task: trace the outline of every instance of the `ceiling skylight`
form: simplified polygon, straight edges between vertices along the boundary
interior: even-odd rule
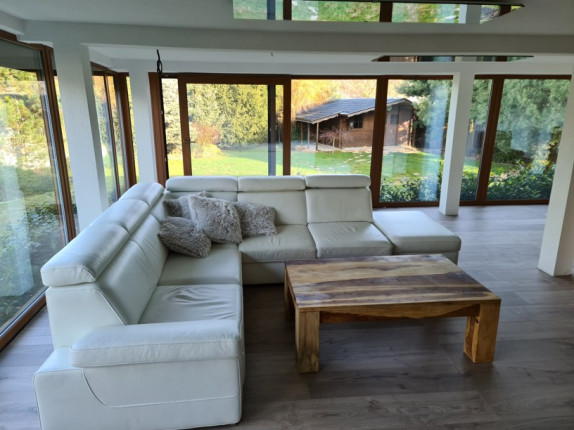
[[[342,0],[318,1],[314,0],[233,0],[234,18],[241,19],[312,21],[351,22],[376,22],[476,24],[485,22],[523,7],[522,3],[512,0],[503,1],[475,0],[360,0],[356,1]]]

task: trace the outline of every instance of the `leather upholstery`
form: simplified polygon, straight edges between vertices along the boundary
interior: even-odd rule
[[[104,327],[93,331],[78,340],[71,348],[70,362],[74,367],[88,368],[150,363],[175,362],[230,358],[235,358],[241,354],[241,327],[237,319],[208,319],[201,326],[182,322],[165,322],[153,324],[142,324],[123,326]]]
[[[176,176],[168,179],[166,183],[166,189],[171,192],[186,192],[219,191],[234,192],[238,192],[237,178],[233,176]]]
[[[138,184],[130,190],[44,266],[42,276],[49,288],[46,295],[55,350],[33,378],[43,430],[89,429],[148,429],[187,428],[237,423],[241,415],[241,395],[244,372],[243,308],[241,282],[241,260],[236,246],[217,248],[210,258],[193,260],[172,258],[157,236],[161,222],[166,216],[162,203],[163,189],[159,184]],[[161,277],[175,284],[158,286]],[[219,181],[229,187],[229,179]],[[226,271],[221,277],[212,275]],[[168,275],[166,266],[174,272]]]
[[[274,191],[304,191],[306,187],[305,179],[300,176],[246,176],[238,178],[238,192],[251,192]]]
[[[203,326],[205,321],[226,320],[234,321],[242,324],[242,289],[235,284],[202,284],[186,286],[161,286],[156,289],[139,323],[144,324],[168,322],[202,321]]]
[[[419,211],[406,211],[390,212],[384,211],[375,211],[373,215],[375,224],[393,244],[395,254],[409,254],[442,253],[456,263],[458,258],[458,252],[461,247],[461,241],[459,237],[448,229],[430,218],[425,214]]]
[[[88,430],[120,429],[139,430],[178,429],[228,424],[238,422],[241,416],[241,382],[238,378],[240,365],[236,359],[204,360],[163,363],[152,363],[127,366],[115,366],[82,369],[70,365],[70,348],[57,348],[34,375],[34,384],[38,400],[38,406],[43,430],[73,430],[77,429]]]
[[[95,281],[107,266],[121,247],[127,240],[129,235],[122,226],[111,224],[103,224],[96,229],[90,226],[83,231],[66,246],[66,252],[59,252],[44,265],[41,270],[42,282],[47,286],[62,286],[79,284]]]
[[[317,174],[315,175],[307,175],[305,178],[306,187],[310,189],[315,188],[325,189],[330,188],[368,188],[371,183],[369,176],[357,174],[334,174],[330,175],[326,174]]]
[[[316,253],[315,244],[307,227],[302,225],[280,225],[276,227],[279,234],[271,236],[265,236],[246,238],[239,245],[243,263],[251,263],[265,261],[283,261],[293,259],[312,259],[316,258]]]
[[[208,257],[200,259],[176,253],[170,253],[165,263],[159,280],[157,285],[181,285],[211,283],[231,283],[242,284],[241,255],[236,245],[232,244],[213,244]]]
[[[344,221],[349,222],[372,222],[372,207],[370,191],[366,188],[330,188],[328,189],[309,189],[306,191],[307,209],[307,219],[309,223],[332,222]]]
[[[317,246],[317,258],[324,258],[369,256],[391,255],[392,249],[392,245],[386,238],[372,223],[366,222],[333,222],[331,223],[319,223],[309,224],[308,227]]]
[[[305,191],[267,191],[265,192],[244,192],[238,194],[238,201],[247,201],[273,207],[276,212],[275,225],[293,225],[295,224],[302,225],[307,225],[307,213]]]

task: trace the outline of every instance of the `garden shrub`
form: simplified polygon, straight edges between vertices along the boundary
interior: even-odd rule
[[[491,176],[488,188],[488,200],[540,200],[549,199],[553,180],[554,168],[542,172],[529,168],[522,168],[519,170]],[[440,175],[436,177],[414,178],[401,178],[397,181],[391,181],[383,178],[381,182],[380,202],[409,202],[438,201],[440,197],[440,187],[441,179]],[[476,199],[477,179],[477,173],[464,172],[461,187],[461,201],[472,201]]]

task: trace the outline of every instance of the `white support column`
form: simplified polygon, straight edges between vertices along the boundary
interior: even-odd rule
[[[481,5],[463,5],[461,4],[459,8],[459,23],[474,24],[480,24],[481,14]]]
[[[446,142],[439,209],[444,215],[457,215],[459,207],[463,169],[466,153],[466,149],[474,80],[474,73],[466,71],[454,75],[453,77]]]
[[[539,269],[553,276],[571,275],[574,258],[574,79],[571,84],[565,119],[558,155],[542,243],[539,261]]]
[[[137,153],[139,176],[139,182],[157,182],[157,176],[153,130],[153,122],[151,108],[151,93],[149,83],[148,71],[140,67],[130,67],[129,71],[134,119],[135,137],[137,148]]]
[[[54,42],[54,50],[67,139],[80,229],[84,228],[109,206],[108,202],[98,120],[94,93],[90,60],[88,48],[76,42],[62,39]]]

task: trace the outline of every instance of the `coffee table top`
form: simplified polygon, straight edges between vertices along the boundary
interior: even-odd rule
[[[286,262],[286,276],[299,311],[317,311],[348,307],[367,306],[420,304],[425,303],[468,303],[469,305],[490,301],[500,301],[499,297],[482,285],[445,257],[439,254],[415,255],[324,259],[310,260],[295,260]]]

